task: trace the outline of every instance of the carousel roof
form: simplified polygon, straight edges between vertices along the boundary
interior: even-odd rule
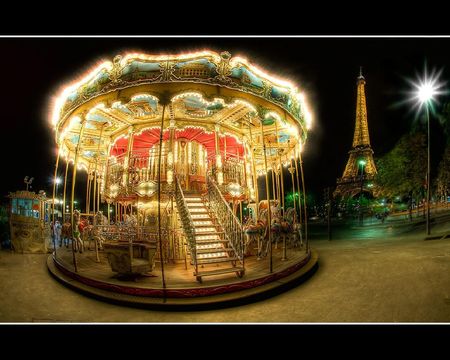
[[[81,144],[78,163],[84,166],[98,159],[104,159],[123,146],[131,127],[137,136],[134,147],[150,145],[157,142],[164,106],[165,131],[171,120],[175,120],[176,136],[182,136],[184,131],[188,140],[203,128],[204,134],[197,134],[198,140],[208,148],[215,127],[219,124],[229,150],[239,152],[237,143],[242,143],[244,136],[248,136],[251,127],[261,123],[269,127],[277,126],[278,142],[283,143],[295,138],[295,142],[302,138],[304,142],[311,120],[304,95],[292,84],[269,75],[240,57],[232,57],[227,51],[220,54],[209,51],[190,54],[154,56],[142,54],[117,55],[112,61],[105,61],[87,74],[83,79],[65,88],[56,99],[53,109],[52,120],[56,133],[56,140],[65,156],[73,160],[76,147]],[[163,137],[169,136],[166,130]]]

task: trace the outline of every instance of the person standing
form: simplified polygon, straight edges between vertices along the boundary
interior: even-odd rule
[[[61,237],[62,227],[59,221],[57,219],[53,228],[53,235],[55,238],[55,244],[59,242],[60,246],[62,246]]]

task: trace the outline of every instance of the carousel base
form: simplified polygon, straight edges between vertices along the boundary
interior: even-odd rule
[[[71,251],[63,247],[57,249],[57,256],[50,255],[47,260],[48,270],[57,280],[73,289],[101,300],[130,306],[162,310],[198,310],[241,305],[271,297],[287,290],[299,284],[309,278],[318,268],[318,253],[311,249],[308,254],[303,250],[292,249],[287,251],[287,260],[281,261],[282,249],[273,249],[273,270],[270,274],[268,270],[269,259],[257,260],[255,256],[251,256],[245,259],[246,274],[241,278],[230,276],[220,276],[206,280],[202,283],[197,282],[193,273],[193,268],[188,264],[187,270],[184,263],[173,264],[169,263],[164,264],[166,288],[162,287],[160,264],[157,263],[151,275],[128,279],[119,278],[110,268],[106,256],[101,253],[100,263],[95,262],[95,253],[91,251],[86,251],[82,254],[77,254],[77,273],[74,268]]]

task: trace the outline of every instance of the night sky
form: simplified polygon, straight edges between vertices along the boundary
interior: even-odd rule
[[[239,55],[247,58],[256,65],[277,76],[288,79],[305,90],[314,114],[313,127],[309,133],[304,155],[306,183],[307,189],[319,192],[326,186],[334,186],[337,177],[342,175],[353,138],[356,101],[356,79],[361,65],[365,77],[369,127],[372,146],[376,156],[380,156],[394,146],[399,137],[411,129],[415,116],[410,105],[393,106],[406,98],[404,92],[411,89],[405,78],[415,78],[416,73],[422,72],[425,60],[433,68],[443,69],[442,79],[450,79],[450,39],[364,39],[248,38],[118,38],[114,39],[106,38],[58,38],[11,39],[1,38],[0,43],[3,55],[0,59],[2,74],[1,97],[2,101],[1,112],[2,175],[0,191],[1,196],[24,187],[23,179],[25,175],[34,176],[33,191],[43,189],[50,193],[56,152],[53,134],[48,118],[51,98],[65,82],[69,82],[78,77],[98,62],[133,50],[150,54],[173,53],[210,49],[219,52],[226,50],[235,56]],[[438,148],[443,140],[438,127],[432,126]],[[450,95],[440,97],[442,102],[450,100]]]

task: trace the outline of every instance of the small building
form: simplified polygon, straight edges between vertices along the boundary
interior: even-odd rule
[[[19,253],[47,253],[51,240],[51,199],[47,199],[44,192],[37,193],[28,191],[17,191],[8,195],[10,199],[9,218],[11,239],[11,243],[13,250]]]

